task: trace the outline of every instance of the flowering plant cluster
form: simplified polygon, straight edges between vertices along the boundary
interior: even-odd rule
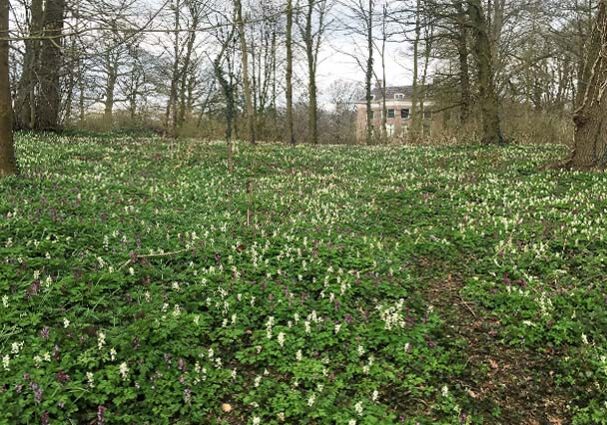
[[[0,423],[187,424],[354,424],[481,423],[486,413],[464,380],[470,368],[462,337],[451,334],[449,313],[426,290],[452,272],[466,276],[461,295],[502,321],[501,337],[534,351],[548,344],[563,351],[557,373],[562,385],[585,389],[571,404],[579,420],[606,412],[600,389],[607,385],[604,301],[605,216],[598,212],[607,205],[604,176],[532,171],[561,152],[529,147],[499,150],[501,169],[494,169],[493,151],[450,148],[287,148],[277,145],[237,146],[235,174],[226,174],[225,147],[218,143],[183,142],[169,146],[160,139],[42,136],[22,135],[17,142],[24,176],[0,181]]]

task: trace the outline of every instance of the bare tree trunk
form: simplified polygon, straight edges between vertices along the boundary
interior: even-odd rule
[[[84,68],[82,65],[82,58],[79,58],[78,63],[78,84],[79,98],[78,102],[79,114],[79,118],[80,124],[84,124],[85,114],[85,93]]]
[[[600,0],[596,23],[587,46],[587,57],[583,73],[583,77],[585,90],[581,101],[581,105],[574,114],[575,131],[573,155],[568,165],[576,169],[603,168],[607,166],[607,92],[604,85],[607,80],[607,0]]]
[[[425,41],[424,52],[424,61],[421,79],[421,89],[419,95],[419,111],[421,131],[422,135],[426,136],[424,123],[426,114],[425,107],[426,94],[427,87],[428,71],[432,49],[432,41],[434,37],[433,33],[434,29],[432,25],[426,22],[424,26],[424,37]]]
[[[181,72],[181,80],[179,84],[179,108],[177,122],[177,127],[181,128],[185,122],[188,108],[188,103],[190,83],[190,72],[193,49],[195,30],[190,35],[187,45],[185,58],[184,59],[184,63]]]
[[[50,130],[54,131],[59,129],[59,117],[61,105],[61,92],[60,81],[63,57],[61,48],[62,40],[61,36],[64,23],[65,0],[47,0],[44,15],[44,28],[41,53],[40,58],[39,79],[40,83],[39,94],[39,99],[37,104],[35,128],[38,130]]]
[[[0,33],[1,37],[0,42],[0,177],[17,174],[17,169],[14,151],[12,121],[12,112],[9,67],[9,0],[0,0]]]
[[[29,32],[32,39],[25,41],[25,54],[24,58],[23,69],[18,87],[18,94],[15,100],[15,124],[17,129],[29,129],[33,128],[35,119],[35,86],[37,86],[40,49],[41,41],[35,37],[40,37],[43,25],[43,0],[32,0],[30,11],[31,15]]]
[[[179,79],[179,70],[180,72],[179,64],[181,52],[180,40],[181,22],[181,13],[180,9],[181,5],[181,0],[176,0],[176,2],[172,4],[174,15],[174,29],[173,29],[175,40],[174,39],[173,54],[174,55],[173,62],[169,97],[165,113],[165,129],[170,136],[174,138],[177,137],[177,121],[178,117],[177,102]]]
[[[308,123],[309,139],[312,144],[318,143],[317,132],[317,122],[316,91],[316,87],[314,63],[313,46],[312,21],[314,2],[313,0],[308,0],[306,18],[306,22],[305,39],[309,78],[308,85],[309,100],[308,113]]]
[[[413,139],[417,138],[419,133],[420,121],[418,110],[419,94],[419,46],[421,39],[421,0],[417,0],[416,5],[416,12],[414,33],[415,33],[413,44],[413,67],[412,90],[412,104],[410,114],[411,123],[410,128],[410,134]]]
[[[293,17],[293,9],[292,0],[287,0],[286,21],[286,62],[286,97],[287,131],[287,142],[294,145],[296,142],[294,135],[293,120],[293,86],[292,82],[293,66],[293,43],[292,39]]]
[[[381,82],[382,104],[382,109],[381,128],[382,136],[384,143],[387,138],[387,94],[386,71],[385,50],[385,46],[386,40],[384,39],[382,46],[382,78]]]
[[[456,41],[458,53],[459,67],[460,94],[461,98],[460,115],[460,124],[465,125],[469,119],[471,104],[471,95],[469,71],[468,57],[469,53],[468,44],[468,31],[465,12],[461,1],[456,2],[458,32]]]
[[[317,93],[316,68],[318,51],[323,25],[322,21],[323,15],[322,10],[320,14],[321,21],[317,35],[318,39],[318,45],[315,45],[315,36],[313,29],[313,21],[314,9],[317,0],[308,0],[306,7],[306,15],[304,35],[304,41],[306,53],[308,69],[308,95],[309,99],[308,112],[308,139],[311,144],[318,144],[318,116]]]
[[[108,130],[112,128],[113,115],[114,99],[114,95],[116,84],[118,77],[118,64],[113,62],[110,52],[107,56],[107,67],[108,65],[107,73],[108,73],[105,92],[104,113],[104,120]]]
[[[243,84],[246,108],[246,114],[249,140],[251,144],[256,144],[255,123],[255,113],[252,96],[249,75],[248,49],[247,45],[244,21],[242,13],[242,5],[241,0],[234,0],[236,12],[236,23],[238,28],[241,53]]]
[[[271,88],[272,92],[271,97],[271,110],[273,141],[279,140],[278,132],[277,101],[277,59],[278,41],[278,37],[276,28],[275,26],[272,33],[271,46],[271,75],[270,77],[272,86]]]
[[[482,143],[487,144],[496,144],[501,145],[505,143],[501,128],[501,124],[499,114],[499,104],[494,82],[493,59],[493,55],[488,32],[488,27],[482,6],[481,0],[468,0],[468,14],[473,31],[474,39],[474,54],[476,58],[478,71],[479,100],[482,116],[482,124],[483,128]]]
[[[373,53],[374,49],[373,38],[373,22],[374,0],[369,0],[368,6],[367,27],[367,46],[368,52],[366,73],[365,77],[366,101],[366,144],[368,145],[372,144],[373,132],[372,88],[374,71],[374,62]]]
[[[386,47],[388,35],[387,30],[387,8],[385,4],[383,5],[382,22],[382,40],[381,51],[382,73],[382,87],[381,85],[382,93],[382,136],[384,143],[387,138],[387,96],[386,65]]]

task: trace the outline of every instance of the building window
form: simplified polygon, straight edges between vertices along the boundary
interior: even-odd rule
[[[394,98],[397,100],[401,100],[405,98],[404,94],[400,93],[398,93],[394,95]]]
[[[395,110],[393,109],[388,109],[388,113],[387,117],[390,118],[394,118],[395,116]]]
[[[401,109],[401,118],[404,119],[409,119],[410,115],[410,110],[408,109]]]

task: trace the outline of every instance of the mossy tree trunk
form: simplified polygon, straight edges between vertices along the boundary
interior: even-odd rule
[[[577,169],[606,168],[607,164],[607,10],[607,0],[600,0],[595,26],[590,37],[587,47],[586,63],[582,74],[585,90],[579,106],[574,115],[575,130],[574,143],[574,151],[568,165],[572,168]]]

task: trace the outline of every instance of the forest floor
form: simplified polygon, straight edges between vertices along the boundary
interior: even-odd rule
[[[22,176],[0,181],[0,424],[40,423],[139,424],[607,424],[607,174],[550,171],[541,166],[566,155],[560,147],[322,147],[238,144],[235,155],[235,174],[226,173],[225,144],[126,136],[47,136],[24,134],[16,138]]]

